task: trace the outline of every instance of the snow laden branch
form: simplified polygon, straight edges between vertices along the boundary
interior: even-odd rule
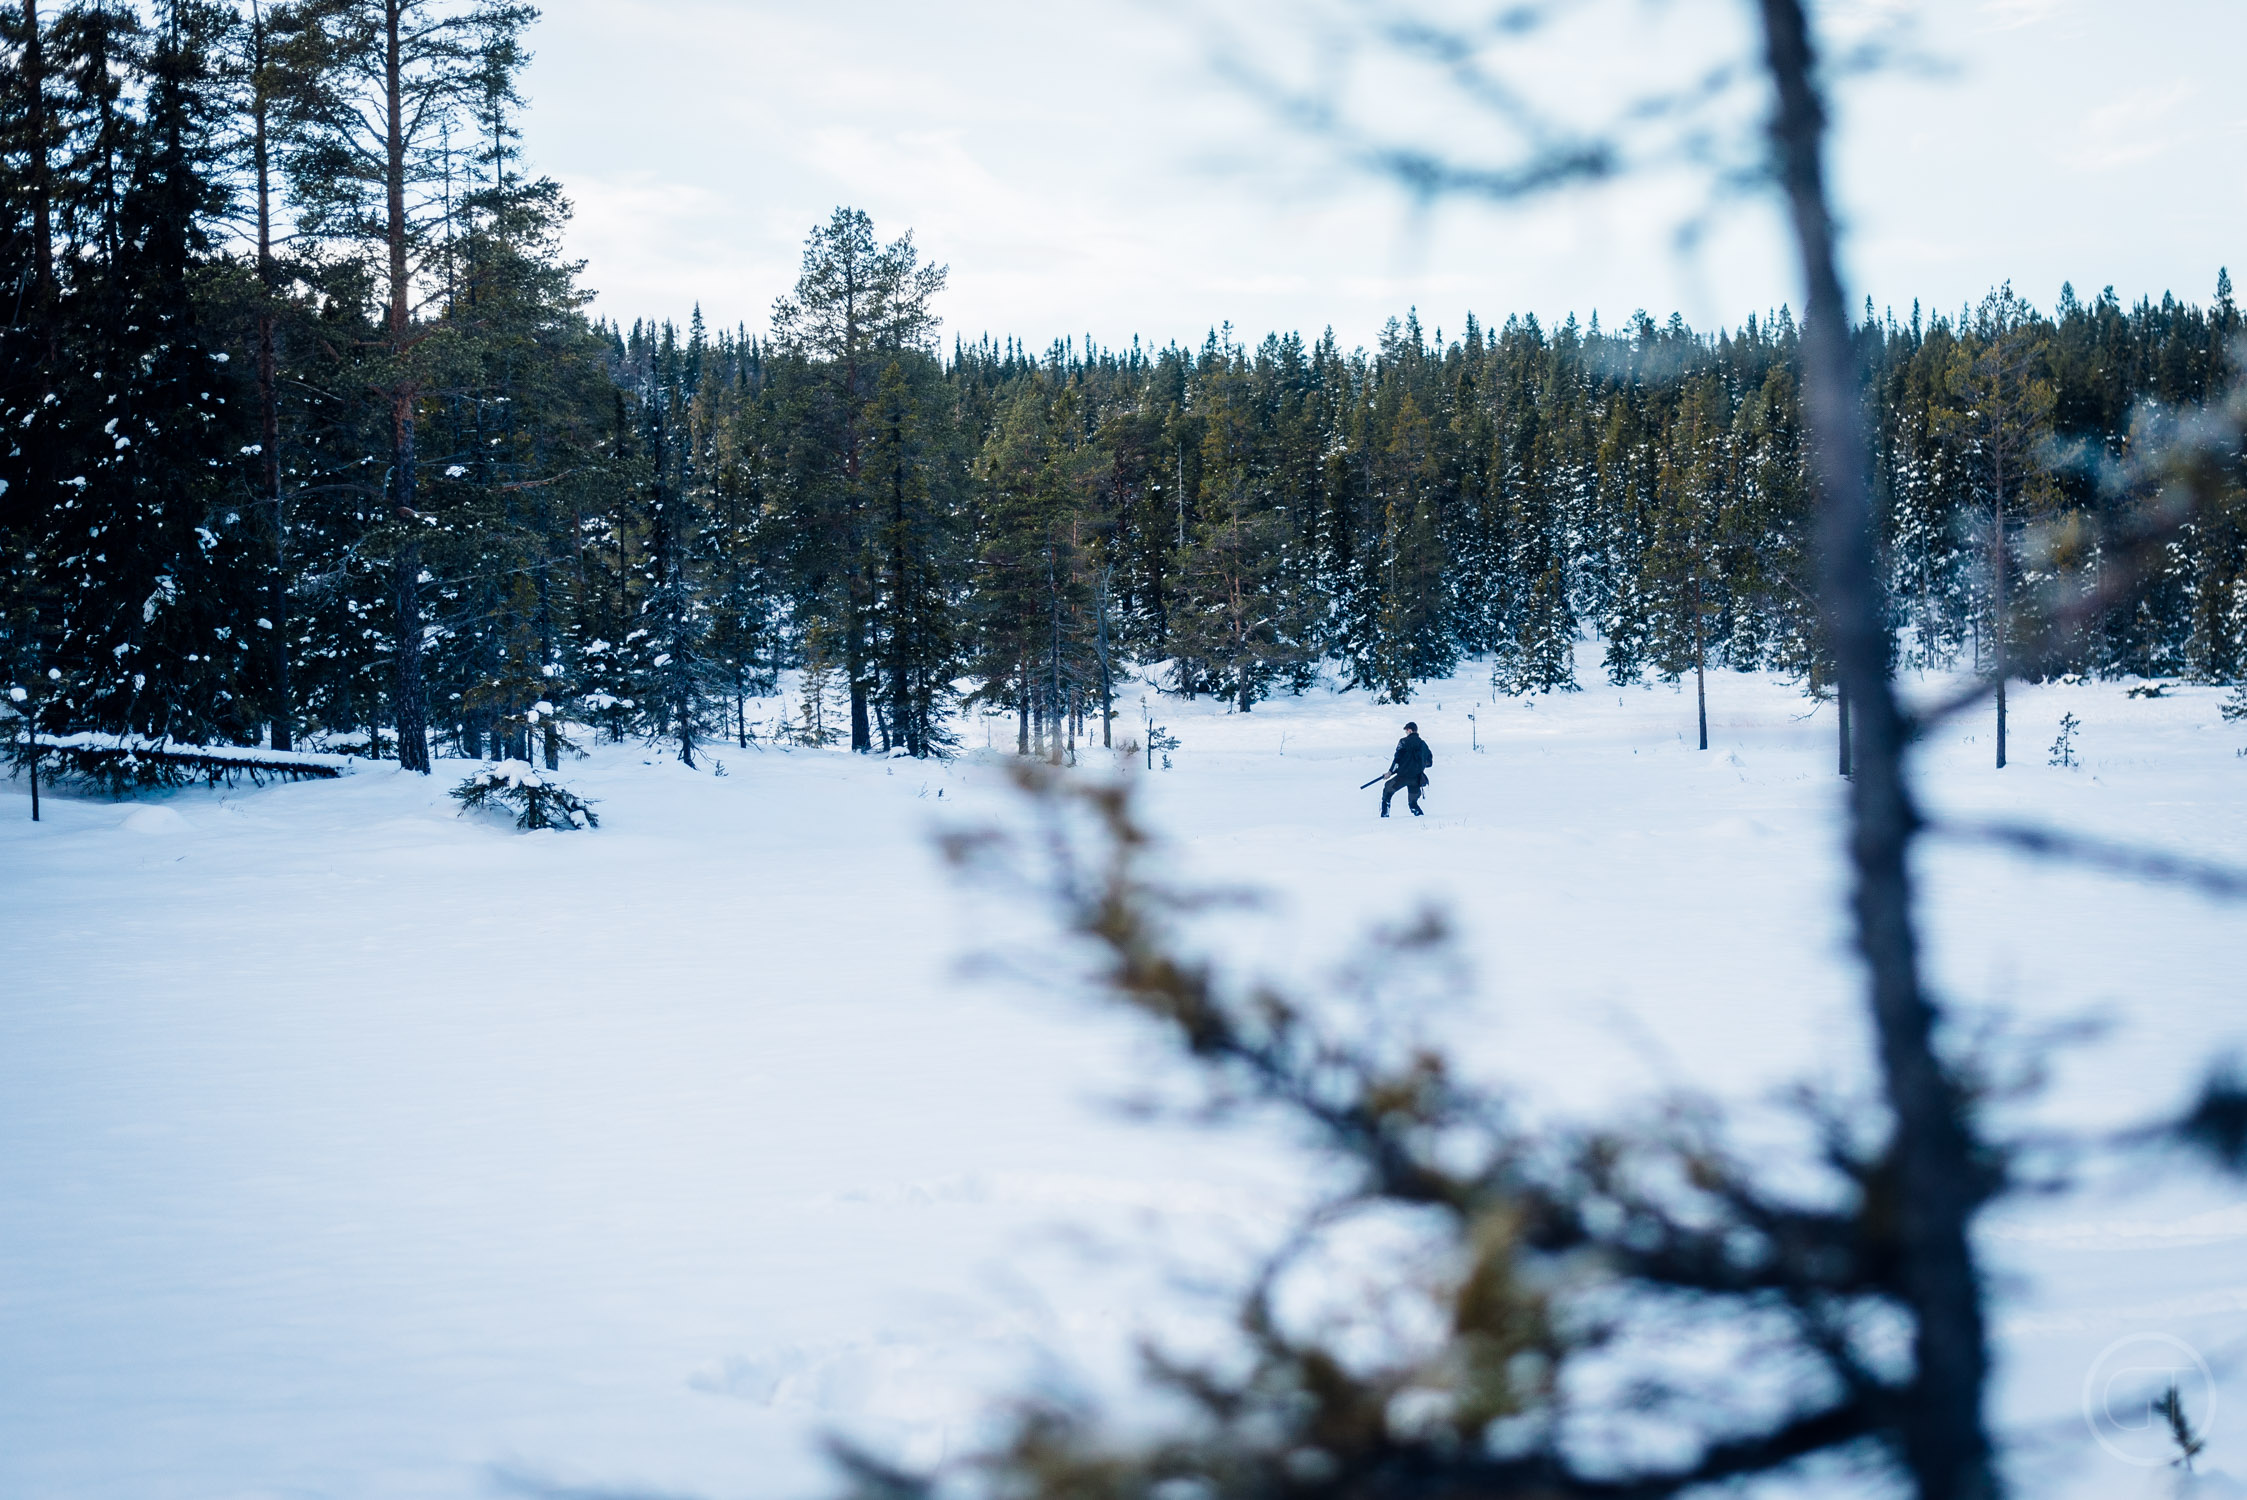
[[[1456,973],[1447,923],[1431,912],[1371,935],[1336,985],[1304,991],[1231,971],[1195,946],[1194,934],[1237,917],[1238,898],[1181,887],[1159,874],[1162,851],[1134,810],[1129,782],[1087,780],[1029,765],[1018,774],[1035,810],[1032,834],[968,831],[945,840],[955,866],[1010,893],[1048,900],[1098,988],[1168,1031],[1208,1090],[1197,1116],[1282,1122],[1344,1183],[1312,1208],[1240,1296],[1237,1357],[1198,1363],[1147,1350],[1148,1378],[1191,1413],[1176,1429],[1151,1437],[1121,1436],[1090,1408],[1042,1398],[1022,1401],[1005,1438],[971,1462],[993,1492],[1039,1500],[1079,1495],[1656,1497],[1826,1459],[1893,1467],[1910,1390],[1908,1245],[1899,1237],[1894,1133],[1867,1126],[1869,1107],[1804,1109],[1803,1150],[1785,1161],[1735,1150],[1714,1107],[1681,1101],[1642,1124],[1572,1128],[1528,1125],[1503,1093],[1463,1078],[1441,1049],[1395,1039],[1397,988]],[[1377,1330],[1288,1316],[1373,1226],[1405,1234],[1416,1253],[1383,1257],[1371,1272]],[[856,1500],[930,1494],[932,1482],[844,1448]]]

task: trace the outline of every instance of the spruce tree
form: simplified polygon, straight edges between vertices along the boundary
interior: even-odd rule
[[[1078,444],[1075,407],[1066,390],[1055,391],[1043,376],[1025,380],[1007,404],[979,467],[973,618],[978,636],[971,670],[983,682],[975,697],[1017,711],[1019,752],[1041,749],[1067,690],[1092,661],[1089,559],[1083,554],[1076,505],[1077,488],[1095,476]]]
[[[193,740],[250,740],[261,708],[253,699],[256,547],[241,451],[252,431],[241,381],[200,316],[193,288],[211,253],[206,227],[218,211],[205,63],[227,18],[217,7],[176,0],[160,16],[147,56],[146,119],[131,133],[131,155],[122,163],[108,257],[74,296],[74,329],[66,341],[72,372],[55,407],[82,472],[63,477],[48,514],[42,554],[60,586],[60,624],[53,637],[52,667],[62,672],[49,711],[74,727]]]
[[[651,479],[648,493],[646,583],[635,626],[626,636],[643,683],[641,702],[653,732],[674,739],[681,762],[692,768],[716,671],[706,648],[711,626],[707,599],[693,565],[692,541],[699,524],[699,512],[679,427],[684,392],[680,385],[671,381],[650,392],[645,409]]]
[[[1376,614],[1372,664],[1374,682],[1387,702],[1408,702],[1415,682],[1448,674],[1457,661],[1447,553],[1437,509],[1442,487],[1431,424],[1408,392],[1396,412],[1376,468],[1382,507],[1380,532],[1376,542],[1380,603]]]
[[[2007,284],[1985,297],[1975,315],[1971,341],[1960,346],[1947,373],[1949,401],[1941,413],[1942,423],[1969,449],[1984,488],[1987,610],[1991,630],[1988,672],[1995,685],[1995,765],[2001,770],[2007,763],[2007,679],[2011,673],[2010,646],[2015,532],[2046,496],[2039,451],[2053,420],[2054,392],[2042,369],[2042,332],[2028,306]]]
[[[1711,373],[1692,382],[1673,422],[1671,442],[1659,468],[1648,545],[1643,556],[1638,588],[1650,603],[1650,654],[1653,664],[1671,681],[1688,671],[1694,676],[1698,749],[1708,749],[1707,674],[1711,653],[1723,642],[1725,589],[1724,561],[1730,418],[1722,385]]]
[[[1600,495],[1600,547],[1595,563],[1608,580],[1603,628],[1606,639],[1604,667],[1609,683],[1619,687],[1637,681],[1654,653],[1655,603],[1645,588],[1646,555],[1652,534],[1657,460],[1645,433],[1644,416],[1635,391],[1627,388],[1612,392],[1595,462]]]
[[[16,683],[45,681],[43,611],[52,611],[53,591],[40,566],[37,545],[64,461],[49,401],[61,376],[59,343],[61,293],[55,270],[55,204],[56,104],[51,64],[52,22],[42,17],[36,0],[27,0],[18,8],[0,8],[0,45],[13,64],[0,69],[0,267],[0,285],[10,289],[5,320],[0,322],[0,675]]]
[[[1552,446],[1542,413],[1530,408],[1522,413],[1509,444],[1504,493],[1509,559],[1505,620],[1508,632],[1501,642],[1493,679],[1496,686],[1510,694],[1576,690],[1573,656],[1578,627],[1568,584],[1569,551]]]
[[[1300,656],[1301,580],[1288,578],[1289,531],[1257,449],[1259,413],[1247,390],[1245,362],[1228,350],[1221,368],[1207,383],[1211,398],[1205,408],[1199,495],[1172,613],[1172,640],[1180,655],[1197,662],[1206,687],[1225,694],[1236,711],[1246,712],[1268,692],[1276,673]]]
[[[770,693],[779,653],[780,598],[775,579],[775,528],[768,514],[778,481],[769,434],[772,407],[762,395],[737,392],[738,406],[722,406],[718,398],[725,393],[706,384],[697,397],[697,426],[710,446],[706,475],[709,491],[692,551],[707,588],[711,623],[706,648],[721,691],[732,700],[735,741],[744,749],[749,743],[747,700]]]
[[[871,412],[865,475],[881,511],[877,543],[882,569],[873,611],[872,630],[886,740],[916,758],[947,753],[957,742],[947,724],[957,652],[947,563],[950,539],[932,477],[935,470],[918,394],[902,360],[893,359],[881,371]]]

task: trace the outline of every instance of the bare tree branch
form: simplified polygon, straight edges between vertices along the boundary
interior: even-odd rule
[[[2163,850],[2111,841],[2028,823],[1999,821],[1938,820],[1928,823],[1926,832],[1953,840],[1997,845],[2036,857],[2069,862],[2136,879],[2185,886],[2212,897],[2230,900],[2247,899],[2247,869],[2191,858]]]
[[[1920,981],[1908,851],[1919,824],[1904,764],[1910,727],[1894,695],[1869,483],[1870,468],[1848,305],[1838,276],[1836,234],[1823,167],[1827,119],[1811,34],[1801,0],[1760,0],[1767,66],[1777,99],[1771,129],[1774,176],[1792,222],[1807,295],[1802,340],[1804,404],[1818,494],[1824,614],[1840,680],[1859,718],[1849,805],[1857,945],[1868,967],[1868,1000],[1896,1136],[1902,1277],[1912,1318],[1915,1374],[1902,1412],[1902,1450],[1922,1500],[1983,1500],[1996,1492],[1991,1447],[1982,1411],[1988,1356],[1980,1283],[1969,1235],[1971,1220],[1992,1189],[1961,1090],[1932,1046],[1937,1014]]]

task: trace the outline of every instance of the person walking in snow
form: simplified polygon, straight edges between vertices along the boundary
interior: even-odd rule
[[[1416,723],[1406,722],[1404,736],[1398,743],[1390,764],[1388,778],[1382,786],[1381,817],[1389,817],[1391,799],[1399,789],[1405,790],[1410,810],[1414,816],[1422,816],[1421,793],[1427,782],[1426,770],[1433,764],[1432,751],[1420,737]]]

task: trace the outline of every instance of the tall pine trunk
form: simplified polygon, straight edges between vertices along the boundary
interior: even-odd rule
[[[53,250],[52,188],[44,91],[46,78],[42,38],[35,0],[23,0],[24,46],[22,56],[23,82],[26,92],[26,130],[29,141],[29,170],[34,242],[35,293],[40,320],[47,338],[48,383],[53,379],[57,328],[51,315],[56,296]]]
[[[1996,731],[1995,767],[2002,770],[2007,764],[2007,634],[2006,563],[2003,454],[2001,433],[1993,443],[1992,586],[1993,661],[1996,688],[1995,695]],[[2002,391],[1994,392],[1993,405],[2001,405]],[[2002,371],[1994,378],[2002,380]]]
[[[407,128],[403,90],[402,23],[405,0],[387,0],[385,11],[386,238],[388,255],[389,329],[393,362],[391,491],[394,518],[403,529],[393,560],[393,590],[395,610],[394,709],[401,768],[423,774],[430,773],[422,653],[416,496],[416,391],[404,368],[411,346],[410,226],[405,199]]]
[[[91,77],[97,122],[95,149],[100,190],[99,241],[104,269],[114,268],[119,246],[119,197],[116,180],[119,137],[113,99],[106,85],[115,64],[111,54],[110,18],[106,10],[97,6],[93,13],[94,24],[90,33],[93,50],[87,74]]]
[[[1050,541],[1048,548],[1051,633],[1048,687],[1044,718],[1050,738],[1049,760],[1058,766],[1062,761],[1062,738],[1058,718],[1063,706],[1061,699],[1061,655],[1062,633],[1056,548]]]
[[[1105,568],[1102,575],[1100,599],[1096,623],[1096,641],[1099,660],[1102,749],[1112,748],[1112,677],[1109,658],[1106,618],[1107,598],[1110,574]]]
[[[902,741],[909,754],[917,758],[926,754],[924,737],[912,711],[909,657],[912,641],[907,624],[904,478],[901,434],[895,441],[899,451],[891,466],[890,546],[888,560],[888,580],[890,625],[888,647],[889,717],[895,736]]]
[[[261,6],[252,5],[252,137],[257,219],[257,260],[260,298],[256,333],[262,469],[270,547],[266,605],[270,640],[271,744],[276,751],[293,749],[293,712],[287,605],[287,525],[278,448],[279,436],[275,310],[278,274],[272,248],[269,68],[268,38]]]
[[[559,705],[553,703],[556,650],[556,632],[547,541],[552,531],[543,503],[540,508],[540,558],[537,568],[536,588],[539,615],[540,663],[540,698],[549,704],[549,711],[542,715],[542,750],[545,769],[555,771],[559,769],[560,750]]]
[[[867,679],[866,607],[862,596],[864,570],[854,562],[847,585],[845,635],[846,673],[849,683],[850,705],[850,748],[855,753],[871,753],[873,746]]]
[[[50,122],[45,107],[46,74],[43,38],[35,0],[22,0],[24,39],[21,63],[26,94],[25,127],[28,149],[27,175],[32,223],[34,283],[28,317],[39,352],[38,386],[42,405],[53,399],[60,370],[60,326],[53,246],[53,186],[49,147]],[[27,466],[33,494],[52,493],[51,485],[58,475],[54,445],[43,441],[32,448]],[[33,786],[36,799],[36,764],[34,760]],[[35,732],[40,726],[35,714],[32,726]]]
[[[1698,737],[1698,748],[1704,752],[1709,748],[1706,692],[1706,654],[1705,619],[1701,580],[1696,576],[1695,583],[1694,616]]]
[[[872,753],[872,739],[867,682],[868,564],[861,488],[862,454],[860,450],[861,380],[858,340],[859,317],[855,277],[848,302],[844,384],[845,418],[845,543],[847,550],[845,573],[845,662],[850,699],[850,748],[853,753]]]

